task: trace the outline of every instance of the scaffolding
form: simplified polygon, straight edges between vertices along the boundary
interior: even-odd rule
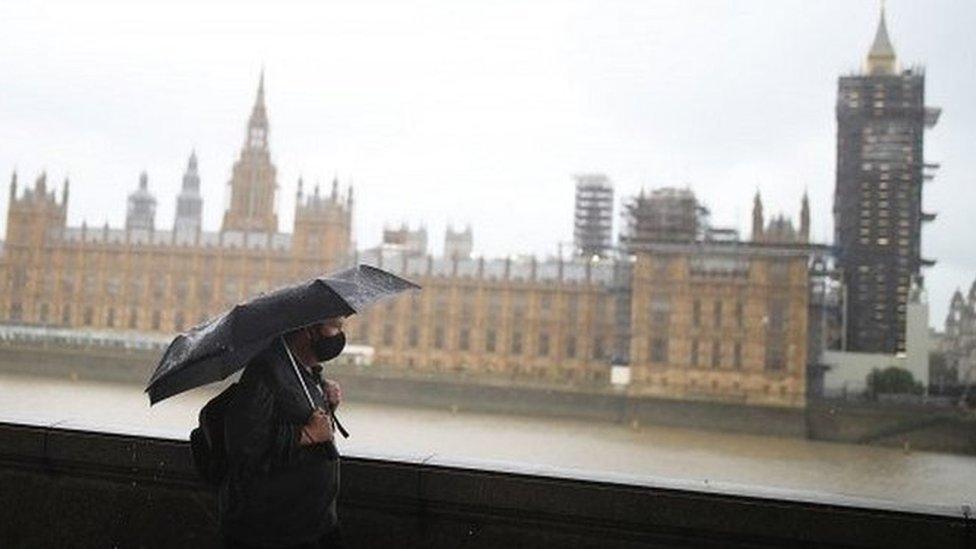
[[[612,249],[613,187],[608,178],[602,174],[584,174],[575,176],[576,184],[574,226],[574,243],[578,254],[584,257],[608,257]]]
[[[621,247],[632,254],[654,242],[693,242],[702,239],[707,232],[709,211],[698,202],[691,189],[659,188],[647,195],[643,192],[625,203],[623,212],[624,228],[620,237]]]

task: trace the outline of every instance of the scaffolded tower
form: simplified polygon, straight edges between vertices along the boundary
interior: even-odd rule
[[[605,174],[582,174],[575,176],[576,182],[574,229],[574,241],[577,253],[584,257],[607,257],[612,249],[613,193],[613,186]]]
[[[921,258],[921,225],[936,216],[922,211],[922,182],[933,177],[924,170],[938,167],[924,163],[923,146],[924,129],[934,127],[940,113],[939,109],[924,106],[925,74],[919,67],[898,71],[895,53],[889,39],[883,10],[864,73],[840,77],[836,112],[838,127],[836,184],[834,205],[835,243],[838,249],[838,266],[842,269],[848,297],[846,305],[846,347],[853,351],[887,353],[903,352],[906,348],[906,320],[910,289],[914,283],[921,281],[920,268],[935,262]]]

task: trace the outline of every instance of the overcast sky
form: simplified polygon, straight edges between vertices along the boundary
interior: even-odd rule
[[[834,105],[838,75],[860,69],[878,22],[877,1],[598,1],[260,2],[13,2],[0,3],[0,171],[18,170],[23,185],[45,168],[54,182],[72,178],[69,224],[123,225],[126,198],[144,169],[159,201],[156,226],[171,227],[176,196],[188,155],[195,148],[200,158],[206,229],[217,229],[225,206],[230,168],[241,146],[261,67],[265,66],[272,153],[279,175],[278,209],[282,229],[290,232],[297,177],[328,187],[334,174],[356,186],[355,237],[360,248],[378,243],[384,223],[426,224],[433,252],[440,253],[445,224],[473,225],[477,254],[556,253],[557,242],[572,240],[573,173],[604,172],[614,181],[618,201],[644,187],[689,186],[712,211],[714,224],[748,228],[752,194],[760,188],[768,213],[797,214],[804,189],[811,195],[813,238],[829,243],[835,162]],[[888,25],[900,63],[927,67],[927,103],[945,109],[941,123],[926,135],[926,159],[943,163],[938,178],[925,189],[925,209],[940,215],[923,233],[923,254],[940,262],[926,274],[935,325],[941,326],[952,289],[967,289],[976,274],[976,193],[972,187],[976,164],[976,4],[965,0],[888,1]],[[7,192],[1,192],[0,212],[6,212]]]

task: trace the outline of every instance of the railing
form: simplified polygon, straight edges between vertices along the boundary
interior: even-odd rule
[[[976,540],[976,525],[968,508],[901,505],[829,495],[717,485],[706,489],[676,481],[587,473],[523,465],[450,460],[436,455],[406,456],[356,455],[343,457],[340,515],[348,547],[702,547],[842,546],[847,547],[972,547]],[[186,442],[160,433],[104,433],[78,425],[32,425],[7,421],[0,426],[0,546],[211,547],[217,543],[214,495],[195,479]]]

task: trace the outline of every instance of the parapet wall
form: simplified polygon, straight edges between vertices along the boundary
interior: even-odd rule
[[[971,547],[976,541],[976,524],[962,509],[907,507],[798,493],[690,489],[677,482],[619,477],[583,477],[564,471],[456,462],[433,456],[396,457],[352,456],[343,458],[340,515],[348,547],[755,547],[809,546],[879,547]],[[213,547],[217,545],[214,497],[195,478],[186,441],[45,426],[0,423],[0,545],[7,547]]]

